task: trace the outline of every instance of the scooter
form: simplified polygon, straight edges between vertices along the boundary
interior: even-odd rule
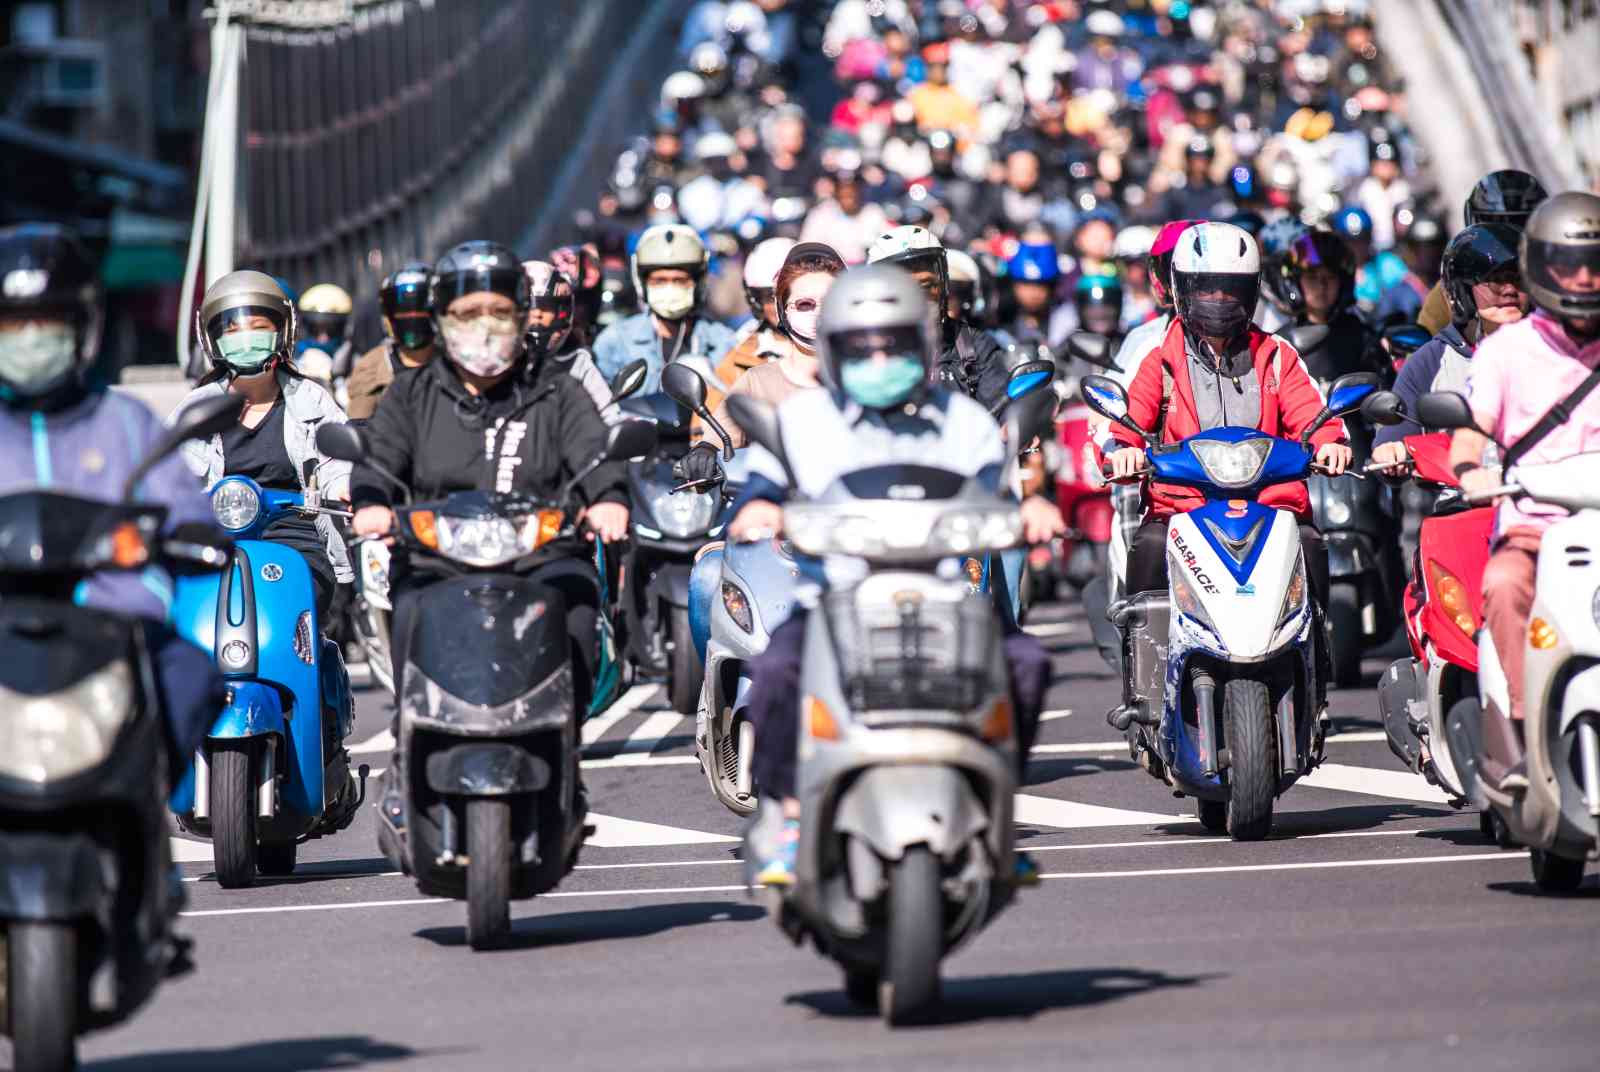
[[[1318,634],[1322,627],[1313,607],[1295,516],[1254,501],[1265,486],[1303,479],[1318,468],[1308,442],[1316,429],[1333,418],[1355,412],[1379,384],[1374,374],[1354,373],[1336,380],[1326,405],[1296,442],[1244,428],[1214,428],[1163,446],[1131,420],[1123,386],[1106,377],[1088,376],[1081,385],[1088,405],[1144,440],[1150,479],[1195,488],[1208,499],[1202,507],[1171,517],[1168,534],[1169,593],[1138,593],[1116,603],[1108,613],[1124,632],[1124,703],[1107,714],[1110,724],[1129,733],[1132,756],[1150,773],[1198,802],[1199,819],[1208,830],[1228,833],[1236,840],[1260,840],[1270,831],[1275,799],[1322,761],[1325,727],[1318,721]]]
[[[163,979],[188,969],[186,945],[173,930],[184,896],[174,877],[165,815],[168,753],[145,633],[137,621],[77,605],[72,594],[91,575],[178,563],[215,571],[228,563],[227,549],[160,537],[166,509],[134,501],[134,491],[153,465],[192,438],[213,435],[237,420],[239,396],[226,396],[189,406],[124,484],[118,503],[53,491],[26,491],[0,498],[0,648],[0,697],[6,709],[0,759],[0,1006],[0,1032],[10,1036],[16,1072],[53,1072],[76,1067],[76,1037],[127,1020],[149,999]]]
[[[627,421],[609,427],[606,447],[549,503],[511,494],[470,491],[396,508],[395,536],[411,558],[451,574],[422,590],[411,636],[394,638],[407,654],[398,685],[396,747],[390,773],[403,805],[379,807],[378,838],[383,853],[426,894],[467,901],[467,941],[474,950],[503,946],[510,930],[509,901],[534,896],[555,887],[574,865],[588,832],[586,800],[580,786],[578,724],[565,608],[558,590],[503,570],[574,532],[573,492],[585,477],[605,461],[637,457],[653,448],[656,430],[647,422]],[[358,462],[368,455],[362,431],[342,423],[318,429],[318,448],[329,457]],[[601,654],[594,705],[608,704],[621,683],[604,613],[595,640]],[[404,483],[374,466],[374,470],[405,492]]]
[[[781,929],[797,943],[805,934],[842,967],[851,999],[878,1009],[890,1025],[925,1016],[938,1001],[942,958],[972,938],[1011,901],[1015,888],[1013,803],[1019,762],[997,606],[992,594],[976,590],[959,560],[1019,545],[1023,536],[1020,509],[977,481],[916,464],[865,467],[836,482],[813,500],[788,502],[784,529],[798,552],[806,556],[849,555],[866,561],[865,579],[821,594],[807,619],[799,694],[801,713],[798,784],[803,813],[795,884],[774,913]],[[740,428],[789,467],[772,409],[736,395],[727,404]],[[1008,421],[1012,444],[1048,432],[1053,399],[1042,392]],[[756,822],[747,836],[746,859],[760,859],[770,823]]]
[[[1061,458],[1057,468],[1056,501],[1068,523],[1069,530],[1061,540],[1057,554],[1063,578],[1078,591],[1096,645],[1107,664],[1116,668],[1120,658],[1120,635],[1104,615],[1112,602],[1112,551],[1116,517],[1109,484],[1101,474],[1095,458],[1092,410],[1080,400],[1079,378],[1074,376],[1056,383],[1064,401],[1056,416]],[[1069,361],[1116,372],[1111,340],[1097,333],[1076,332],[1069,337],[1064,351]],[[1116,563],[1115,576],[1122,577],[1124,562]]]
[[[351,824],[365,795],[366,766],[353,775],[344,743],[354,723],[353,699],[340,646],[325,635],[317,613],[311,573],[299,551],[259,538],[273,521],[288,514],[348,516],[348,512],[305,504],[301,493],[264,489],[245,476],[226,476],[208,489],[217,522],[235,541],[231,564],[220,574],[185,579],[177,585],[173,613],[179,634],[213,655],[228,684],[227,703],[172,796],[171,805],[181,829],[213,841],[217,882],[226,889],[250,886],[258,874],[279,876],[293,873],[299,843],[337,833]]]
[[[1490,629],[1478,630],[1481,735],[1477,774],[1477,791],[1504,821],[1514,842],[1529,846],[1534,883],[1546,892],[1569,892],[1581,886],[1587,860],[1600,858],[1600,629],[1594,599],[1600,568],[1594,552],[1600,541],[1600,453],[1588,452],[1545,464],[1514,465],[1506,472],[1504,485],[1464,497],[1470,503],[1487,503],[1507,495],[1567,509],[1572,515],[1545,529],[1537,562],[1535,594],[1524,642],[1523,719],[1520,726],[1511,719],[1506,674]],[[1458,394],[1443,392],[1424,395],[1418,402],[1419,417],[1428,427],[1474,427],[1468,402]],[[1451,741],[1462,755],[1473,741]]]

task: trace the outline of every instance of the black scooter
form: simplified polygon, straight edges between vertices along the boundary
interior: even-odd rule
[[[172,930],[183,896],[173,877],[166,812],[168,757],[151,659],[143,626],[133,619],[74,605],[73,590],[91,574],[179,563],[218,571],[230,561],[225,547],[161,539],[166,508],[132,501],[132,492],[151,467],[188,439],[212,435],[236,421],[241,399],[232,395],[191,405],[125,483],[120,504],[37,489],[0,497],[0,709],[0,946],[0,1030],[11,1036],[16,1072],[75,1069],[77,1035],[128,1019],[166,977],[188,968],[185,945]]]

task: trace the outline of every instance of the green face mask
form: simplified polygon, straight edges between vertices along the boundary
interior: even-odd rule
[[[841,386],[847,395],[862,406],[874,409],[889,408],[904,402],[926,378],[926,372],[921,361],[913,356],[896,356],[883,361],[861,359],[846,361],[840,369]]]
[[[236,372],[245,375],[257,373],[278,351],[278,333],[274,330],[248,330],[224,334],[215,339],[215,349],[223,361]]]

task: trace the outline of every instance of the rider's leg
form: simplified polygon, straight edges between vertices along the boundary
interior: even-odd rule
[[[1143,592],[1165,592],[1168,586],[1166,556],[1168,519],[1164,517],[1150,517],[1143,522],[1135,532],[1129,546],[1126,582],[1124,589],[1125,595],[1131,596]]]
[[[1511,530],[1498,542],[1485,570],[1483,580],[1484,621],[1493,639],[1498,657],[1505,674],[1511,706],[1509,717],[1515,721],[1523,718],[1523,674],[1525,638],[1535,590],[1537,558],[1541,535],[1535,530],[1520,527]]]

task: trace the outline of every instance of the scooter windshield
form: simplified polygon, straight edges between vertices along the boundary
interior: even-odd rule
[[[1310,451],[1296,442],[1267,435],[1255,429],[1226,427],[1205,431],[1168,446],[1151,450],[1149,454],[1153,478],[1158,482],[1191,486],[1212,497],[1247,497],[1270,485],[1300,479],[1308,472],[1313,456]]]

